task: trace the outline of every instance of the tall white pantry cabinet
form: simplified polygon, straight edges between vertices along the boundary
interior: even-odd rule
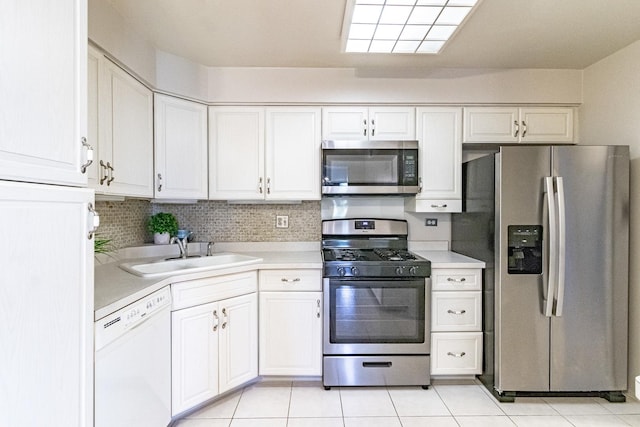
[[[93,422],[93,253],[93,190],[81,188],[87,185],[86,167],[93,154],[86,133],[87,0],[0,1],[0,232],[7,242],[0,248],[0,424],[13,427],[54,426],[64,427],[91,426]]]

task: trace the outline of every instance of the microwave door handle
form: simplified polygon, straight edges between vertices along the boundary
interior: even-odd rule
[[[547,208],[546,211],[549,227],[548,225],[549,248],[547,279],[546,289],[547,287],[546,298],[544,305],[544,315],[551,318],[553,314],[553,306],[555,290],[557,265],[557,258],[556,248],[557,250],[556,238],[557,234],[556,229],[556,209],[553,179],[552,177],[544,177],[546,204]]]
[[[562,316],[565,288],[566,248],[566,211],[564,185],[562,177],[556,177],[558,222],[557,226],[558,238],[558,254],[557,299],[556,303],[555,316],[559,317]]]

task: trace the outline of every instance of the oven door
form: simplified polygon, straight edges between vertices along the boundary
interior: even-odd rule
[[[361,279],[325,278],[323,282],[324,302],[324,338],[323,347],[325,355],[407,354],[429,354],[430,346],[430,295],[428,279]]]

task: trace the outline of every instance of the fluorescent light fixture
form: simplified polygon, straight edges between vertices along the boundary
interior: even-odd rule
[[[415,53],[437,54],[456,32],[480,0],[349,0],[347,4],[347,10],[345,14],[346,52],[397,53],[411,54]]]

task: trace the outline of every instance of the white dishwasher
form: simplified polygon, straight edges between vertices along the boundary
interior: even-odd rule
[[[165,427],[171,422],[171,364],[170,317],[171,295],[168,286],[123,308],[95,322],[95,427]]]

